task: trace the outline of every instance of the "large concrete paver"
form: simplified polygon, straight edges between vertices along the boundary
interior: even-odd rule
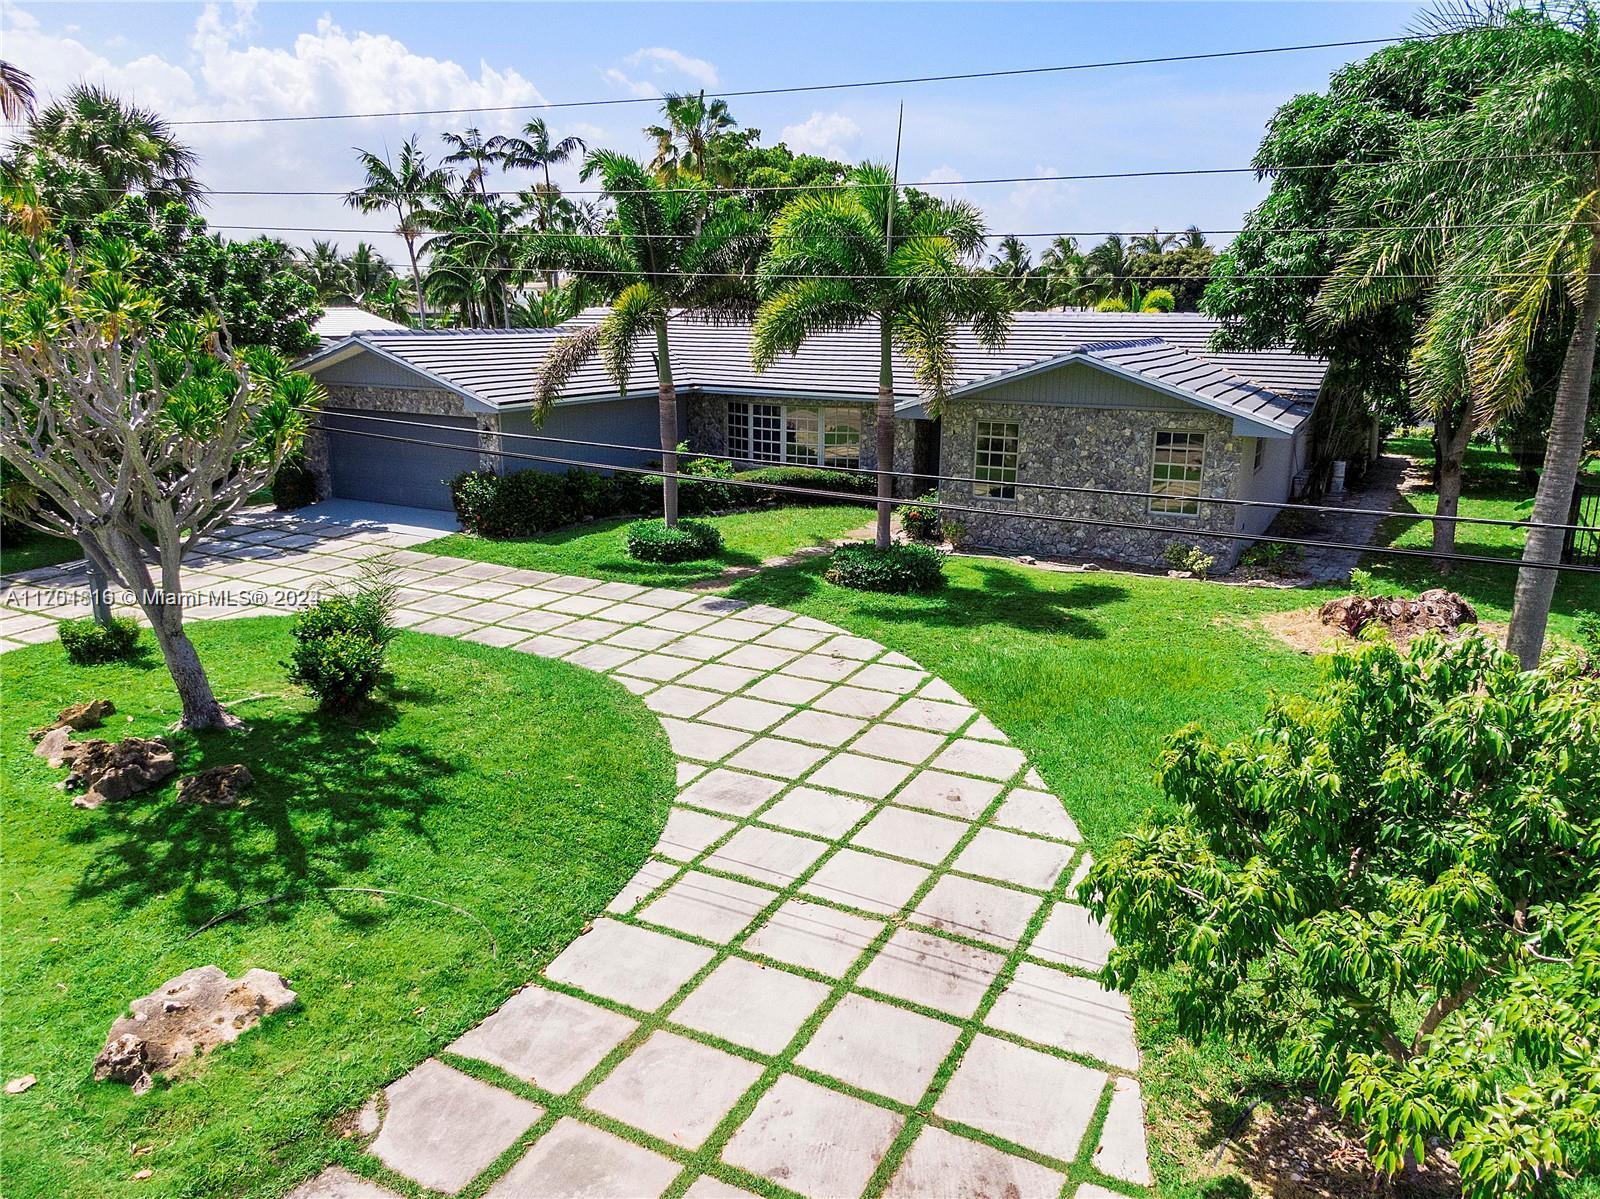
[[[563,660],[611,676],[656,713],[678,756],[679,797],[658,848],[595,924],[490,1018],[442,1050],[446,1058],[502,1082],[493,1085],[431,1058],[392,1085],[373,1160],[433,1190],[487,1189],[489,1197],[658,1196],[670,1187],[695,1199],[747,1196],[759,1177],[806,1196],[854,1197],[874,1178],[887,1196],[1058,1196],[1069,1167],[1120,1188],[1149,1185],[1135,1038],[1126,1000],[1085,976],[1102,965],[1111,942],[1071,893],[1090,865],[1075,823],[1018,750],[957,691],[906,657],[816,619],[719,597],[523,570],[411,552],[430,531],[253,514],[205,544],[185,585],[207,591],[197,620],[270,611],[234,593],[297,590],[277,612],[347,585],[373,557],[393,563],[402,589],[396,624]],[[55,620],[85,613],[61,595],[85,584],[78,566],[0,583],[0,651],[53,637]],[[295,1199],[367,1199],[392,1190],[333,1169],[295,1191]],[[486,1171],[533,1128],[538,1134],[500,1178]],[[713,1178],[686,1156],[695,1150],[719,1161]],[[1084,1182],[1079,1198],[1116,1193]],[[1103,1132],[1085,1138],[1104,1106]]]

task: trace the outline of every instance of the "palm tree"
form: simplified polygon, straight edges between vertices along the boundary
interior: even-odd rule
[[[352,297],[352,280],[351,273],[337,245],[329,240],[314,240],[310,248],[298,250],[298,273],[317,289],[317,297],[320,302],[348,302]]]
[[[418,326],[426,328],[427,322],[416,242],[425,230],[420,217],[431,200],[448,186],[448,172],[429,167],[414,135],[402,145],[397,165],[370,151],[356,149],[366,176],[365,184],[346,195],[346,203],[364,213],[388,210],[394,212],[397,219],[396,232],[406,246],[415,288]]]
[[[7,121],[17,122],[32,114],[34,106],[34,92],[31,76],[14,64],[0,59],[0,115]]]
[[[667,124],[647,126],[643,132],[656,141],[657,151],[650,168],[669,184],[686,174],[714,184],[732,182],[727,166],[718,160],[716,153],[718,140],[739,124],[732,117],[725,99],[715,98],[708,102],[703,89],[698,94],[667,94],[661,108]]]
[[[1417,285],[1399,276],[1422,275],[1434,280],[1413,355],[1413,374],[1426,398],[1479,412],[1504,412],[1519,406],[1529,389],[1529,353],[1539,330],[1570,319],[1571,331],[1554,397],[1547,453],[1535,496],[1517,586],[1507,645],[1527,669],[1535,665],[1542,651],[1564,531],[1580,464],[1600,326],[1600,13],[1580,7],[1564,22],[1541,12],[1495,8],[1446,30],[1499,28],[1506,36],[1474,42],[1503,63],[1496,80],[1463,113],[1414,126],[1393,163],[1354,174],[1346,184],[1342,214],[1376,214],[1383,224],[1365,233],[1341,261],[1319,302],[1334,312],[1413,293]],[[1442,231],[1464,225],[1471,231],[1454,236]]]
[[[765,369],[784,353],[794,354],[814,334],[873,324],[879,333],[879,383],[875,416],[878,498],[876,544],[882,550],[890,546],[895,432],[894,350],[906,355],[933,413],[951,389],[957,323],[970,321],[981,344],[1001,346],[1009,329],[1010,309],[1003,286],[973,265],[985,242],[981,211],[965,201],[925,199],[911,205],[886,166],[866,163],[850,172],[848,188],[802,194],[784,206],[772,224],[771,245],[758,274],[761,302],[752,333],[752,355],[757,370]]]
[[[463,324],[510,326],[510,292],[523,280],[525,259],[519,241],[525,232],[516,228],[513,209],[495,197],[481,199],[467,186],[459,191],[443,191],[422,215],[426,225],[441,232],[428,240],[423,247],[429,257],[428,294],[460,309]]]
[[[1197,225],[1191,225],[1186,228],[1181,240],[1181,248],[1192,249],[1205,249],[1210,247],[1205,234]]]
[[[473,164],[464,177],[469,190],[476,188],[480,195],[487,199],[485,180],[488,166],[499,158],[493,146],[494,139],[485,140],[477,128],[473,127],[460,134],[446,132],[441,134],[442,140],[454,149],[441,160],[446,164],[469,163]]]
[[[1084,256],[1082,276],[1083,285],[1081,289],[1084,298],[1094,301],[1121,297],[1126,292],[1131,270],[1128,249],[1120,235],[1111,233]]]
[[[1013,235],[1006,235],[997,245],[996,250],[990,259],[989,270],[997,279],[1001,280],[1014,310],[1035,310],[1042,306],[1043,298],[1040,294],[1040,278],[1035,272],[1030,249],[1021,239]]]
[[[574,372],[598,354],[608,374],[624,392],[640,346],[653,337],[657,377],[665,523],[674,526],[678,515],[677,409],[668,331],[673,319],[712,320],[751,309],[751,264],[758,257],[765,233],[757,217],[737,204],[714,210],[708,189],[701,185],[666,188],[636,160],[603,149],[588,154],[581,177],[586,181],[597,176],[614,211],[610,237],[551,231],[530,237],[530,264],[566,270],[582,281],[589,274],[614,297],[604,319],[558,339],[548,355],[535,387],[535,411],[546,413]]]
[[[393,268],[375,247],[364,241],[359,241],[354,251],[343,262],[349,274],[352,296],[357,304],[366,306],[368,297],[386,289],[395,276]]]
[[[1170,233],[1163,234],[1158,228],[1147,233],[1136,235],[1131,240],[1129,248],[1132,253],[1143,254],[1161,254],[1175,247],[1180,241],[1179,235]]]
[[[554,141],[545,120],[536,117],[524,125],[521,137],[497,136],[489,140],[488,147],[506,170],[523,169],[542,172],[542,182],[528,192],[536,213],[537,228],[542,232],[549,230],[553,223],[553,215],[561,190],[551,182],[550,168],[586,151],[586,142],[575,135]]]
[[[173,135],[170,126],[151,110],[129,105],[96,85],[80,84],[33,116],[7,163],[7,175],[32,181],[48,208],[77,217],[93,216],[114,207],[127,194],[142,194],[155,203],[179,202],[194,207],[205,192],[193,176],[197,155]]]
[[[1068,236],[1057,236],[1041,255],[1040,269],[1045,277],[1045,287],[1048,306],[1066,306],[1077,303],[1083,283],[1084,257],[1075,238]]]

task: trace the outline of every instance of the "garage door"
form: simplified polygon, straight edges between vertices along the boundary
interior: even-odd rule
[[[321,415],[328,437],[332,494],[337,497],[444,510],[452,508],[448,484],[457,474],[478,468],[476,423],[472,418],[385,413],[365,414],[328,409]],[[410,444],[410,439],[439,444],[422,445]],[[384,415],[385,421],[369,419],[373,415]]]

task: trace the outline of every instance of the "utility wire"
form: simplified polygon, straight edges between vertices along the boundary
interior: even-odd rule
[[[918,84],[1034,76],[1125,67],[1169,64],[1263,56],[1326,49],[1340,49],[1431,40],[1434,35],[1405,35],[1399,36],[1196,53],[1006,69],[722,91],[713,93],[714,97],[725,99],[877,88]],[[661,103],[662,96],[644,96],[571,101],[547,101],[488,106],[314,114],[291,114],[247,117],[195,118],[167,122],[174,126],[217,126],[375,119],[402,117],[461,115]]]
[[[1600,567],[1464,554],[1446,554],[1437,551],[1285,537],[1267,538],[1261,535],[1209,530],[1189,530],[1181,526],[1040,513],[1009,512],[941,501],[920,503],[916,506],[939,511],[1164,534],[1187,534],[1196,538],[1252,542],[1271,540],[1304,548],[1387,555],[1579,574],[1600,574]],[[879,502],[876,497],[719,477],[717,484],[873,507]],[[661,476],[661,470],[502,450],[479,452],[490,456],[646,476]],[[471,447],[362,430],[336,430],[353,435],[434,448],[473,452]]]
[[[1284,501],[1253,500],[1230,497],[1180,496],[1159,492],[1126,490],[1017,480],[1009,485],[1036,491],[1137,499],[1190,500],[1213,505],[1249,508],[1268,508],[1318,514],[1353,515],[1362,511],[1343,506]],[[1468,524],[1527,529],[1542,528],[1569,531],[1596,531],[1594,526],[1471,516],[1386,511],[1372,515],[1455,524]],[[968,485],[993,485],[995,480],[974,477],[877,468],[839,466],[817,463],[815,468],[833,472],[879,478],[883,476]],[[661,453],[660,446],[644,446],[501,430],[491,434],[501,439],[512,438],[597,449],[653,454]],[[457,431],[456,426],[342,410],[301,407],[296,410],[311,416],[327,415],[342,420],[363,420],[443,431]],[[757,462],[761,460],[722,453],[693,450],[681,456],[734,463]],[[794,466],[798,463],[763,462],[764,466]],[[915,499],[905,503],[921,506]],[[692,478],[680,471],[679,478]]]

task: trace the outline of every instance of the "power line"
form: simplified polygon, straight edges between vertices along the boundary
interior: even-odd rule
[[[1243,58],[1328,49],[1340,49],[1431,40],[1432,35],[1405,35],[1390,37],[1290,45],[1017,68],[723,91],[713,93],[715,98],[728,99],[877,88],[933,83],[1036,76],[1115,68]],[[220,126],[460,115],[662,103],[662,97],[648,96],[569,101],[546,101],[490,106],[219,118],[194,118],[167,122],[174,126]]]
[[[917,506],[938,511],[1040,521],[1051,523],[1190,536],[1200,539],[1254,542],[1269,540],[1304,548],[1378,554],[1455,562],[1555,571],[1559,573],[1600,574],[1600,566],[1553,563],[1395,547],[1381,547],[1351,543],[1206,530],[1189,530],[1179,526],[1040,513],[1009,512],[941,501],[919,502]],[[876,497],[720,477],[717,484],[769,492],[876,507]],[[661,476],[661,470],[502,450],[479,452],[490,456],[646,476]],[[346,434],[433,448],[471,452],[471,447],[361,430],[335,430]],[[691,478],[678,473],[679,482]]]
[[[1344,162],[1200,168],[1184,168],[1068,174],[1019,175],[950,180],[932,180],[903,184],[903,188],[919,190],[938,187],[965,187],[1024,183],[1077,182],[1243,174],[1266,175],[1298,171],[1320,171],[1386,165],[1382,162]],[[1429,161],[1436,165],[1457,165],[1475,162],[1501,162],[1600,155],[1600,150],[1553,150],[1435,158]],[[716,190],[728,197],[755,194],[849,190],[862,185],[848,180],[842,182],[735,186]],[[206,189],[205,196],[345,197],[363,190],[359,187],[346,189]],[[663,186],[612,191],[602,188],[562,189],[561,195],[610,196],[702,192],[713,194],[705,185],[693,186]],[[518,196],[522,190],[488,190],[477,193],[484,197]],[[125,188],[80,189],[124,193]]]
[[[1192,499],[1203,504],[1247,508],[1267,508],[1319,514],[1351,515],[1355,511],[1347,507],[1286,501],[1255,500],[1218,496],[1175,496],[1170,493],[1018,481],[1012,484],[1018,488],[1046,492],[1151,500]],[[1527,529],[1541,528],[1568,531],[1590,531],[1594,526],[1472,516],[1393,512],[1380,515],[1442,523],[1482,525]],[[856,467],[810,464],[827,471],[880,478],[884,476],[969,485],[992,485],[994,480],[973,477],[881,468]],[[647,446],[499,430],[492,436],[598,449],[651,454],[662,453],[660,446]],[[297,410],[309,416],[332,415],[341,420],[363,420],[443,431],[456,431],[455,426],[332,408],[321,409],[301,406]],[[682,456],[733,463],[756,462],[760,460],[717,452],[691,450]],[[790,466],[802,464],[764,461],[765,466]],[[725,480],[713,477],[707,481],[719,483]],[[693,478],[680,472],[680,478]]]

